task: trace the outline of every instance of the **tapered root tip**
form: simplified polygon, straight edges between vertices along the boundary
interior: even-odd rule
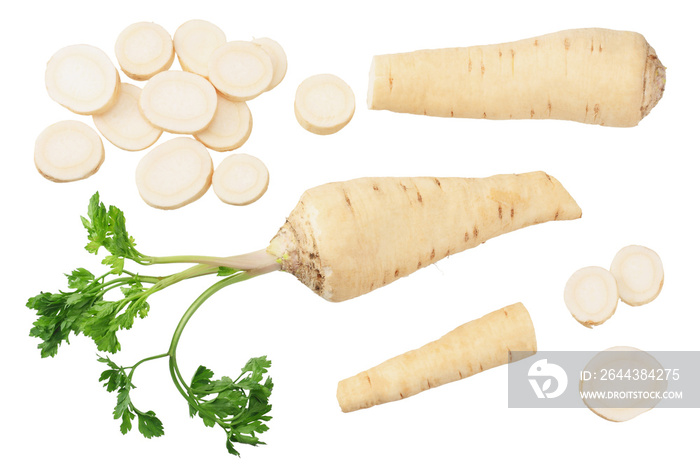
[[[660,61],[653,47],[649,46],[645,70],[643,99],[641,108],[642,118],[648,115],[649,113],[656,105],[662,97],[665,88],[666,80],[666,69]]]

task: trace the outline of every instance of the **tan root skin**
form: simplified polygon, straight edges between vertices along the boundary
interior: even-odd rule
[[[531,225],[548,221],[576,219],[581,216],[581,209],[557,180],[541,171],[517,175],[499,175],[483,179],[451,178],[365,178],[323,185],[306,191],[267,250],[281,259],[282,269],[291,273],[324,299],[336,302],[354,298],[406,276],[445,257],[476,246],[496,236]]]
[[[337,399],[343,412],[349,412],[409,397],[425,390],[468,377],[488,369],[515,361],[513,352],[517,350],[519,359],[535,354],[537,350],[535,331],[527,309],[520,302],[493,312],[459,327],[440,338],[424,346],[388,360],[379,365],[340,382],[337,391]]]
[[[592,28],[568,30],[509,43],[473,47],[427,50],[374,57],[370,74],[368,104],[370,109],[384,109],[398,112],[447,117],[498,119],[557,119],[617,127],[634,127],[657,103],[662,96],[665,84],[665,69],[643,35],[632,32]]]

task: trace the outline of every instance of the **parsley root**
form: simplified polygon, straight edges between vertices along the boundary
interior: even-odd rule
[[[514,42],[483,46],[418,51],[374,57],[370,73],[368,100],[369,108],[433,116],[493,119],[558,119],[618,127],[633,127],[652,110],[662,96],[665,84],[665,70],[655,52],[642,35],[633,32],[592,28],[568,30]]]

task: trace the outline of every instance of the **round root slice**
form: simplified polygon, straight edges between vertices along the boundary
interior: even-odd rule
[[[166,142],[158,146],[145,155],[138,165],[136,171],[136,184],[140,195],[145,202],[153,207],[163,209],[175,209],[188,204],[200,198],[208,189],[211,184],[213,169],[212,160],[206,148],[200,143],[190,138],[180,137]]]
[[[155,143],[162,134],[162,130],[153,126],[141,113],[138,105],[141,89],[131,84],[122,83],[116,103],[107,111],[99,115],[93,116],[93,122],[103,136],[118,148],[129,151],[137,151],[145,149]]]
[[[173,133],[184,134],[191,134],[202,130],[209,125],[215,113],[217,104],[217,96],[216,91],[209,81],[199,75],[183,71],[166,71],[156,75],[147,83],[142,92],[139,101],[139,105],[142,113],[154,126]]]
[[[104,147],[98,133],[83,122],[68,120],[53,124],[42,131],[36,140],[34,158],[36,167],[43,176],[52,181],[59,182],[65,182],[74,181],[86,178],[97,172],[104,160]]]
[[[238,206],[250,204],[259,199],[267,190],[269,179],[269,173],[264,163],[255,157],[245,154],[235,154],[227,157],[218,166],[214,174],[212,183],[215,194],[225,203]]]
[[[169,69],[174,60],[174,51],[172,39],[166,30],[160,25],[149,22],[139,22],[129,26],[120,33],[115,44],[115,53],[122,71],[129,77],[135,80],[147,80],[158,73]]]
[[[619,298],[615,279],[609,271],[601,267],[593,266],[583,268],[575,272],[566,283],[564,294],[564,300],[567,307],[574,318],[583,325],[589,328],[601,324],[611,317],[615,312]]]
[[[668,382],[663,376],[664,368],[653,356],[636,348],[623,346],[610,348],[595,355],[584,368],[583,374],[589,374],[591,377],[584,377],[579,384],[579,390],[583,401],[589,409],[604,419],[616,422],[627,421],[653,408],[661,400],[655,394],[666,391]],[[596,393],[613,394],[605,397],[598,397]],[[642,392],[642,396],[630,396],[631,393],[638,394]],[[643,393],[652,394],[644,397]],[[646,378],[640,374],[647,374]]]
[[[45,83],[49,96],[58,103],[77,114],[90,115],[101,113],[111,107],[115,101],[118,94],[120,80],[118,72],[107,55],[98,48],[88,45],[73,45],[64,48],[55,53],[48,62],[45,73]]]
[[[265,51],[272,59],[273,71],[273,75],[272,80],[266,91],[270,90],[277,86],[283,79],[286,74],[287,68],[287,57],[281,45],[277,42],[269,38],[260,38],[252,40],[253,42],[262,46]]]
[[[252,99],[268,89],[273,77],[273,68],[272,59],[261,45],[252,42],[240,41],[233,41],[220,46],[212,53],[209,63],[209,78],[213,85],[225,96],[231,100],[238,101],[244,101]]]
[[[252,129],[252,116],[248,106],[245,102],[233,102],[219,95],[216,111],[210,124],[202,131],[194,134],[194,137],[209,148],[218,151],[228,151],[236,149],[243,145],[250,136]]]
[[[226,43],[226,37],[224,32],[217,26],[207,21],[201,20],[191,20],[182,24],[176,31],[173,37],[173,44],[180,64],[183,70],[192,72],[205,77],[209,77],[209,61],[214,50]]]
[[[342,80],[334,75],[322,74],[309,77],[300,84],[297,90],[295,98],[295,115],[300,125],[312,133],[323,135],[335,133],[347,125],[352,118],[355,108],[355,97],[350,87]]]
[[[610,269],[617,282],[620,299],[628,305],[637,306],[651,302],[658,296],[663,286],[664,278],[663,266],[660,258],[656,252],[643,246],[631,245],[620,250],[613,259]]]

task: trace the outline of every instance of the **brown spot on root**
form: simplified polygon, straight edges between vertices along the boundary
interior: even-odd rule
[[[425,381],[427,381],[427,384],[429,390],[431,387],[430,381],[429,379]]]
[[[372,384],[371,379],[369,375],[370,374],[366,374],[366,378],[368,383],[371,388],[372,386]]]
[[[422,266],[422,262],[420,261],[418,261],[417,267],[419,270]]]
[[[586,119],[589,112],[589,106],[587,102],[585,109],[585,115]]]
[[[569,38],[565,38],[564,41],[564,46],[565,50],[569,51],[571,44],[571,42]]]
[[[471,58],[469,58],[468,63],[468,72],[471,73],[472,69],[472,63]]]
[[[436,183],[438,187],[442,189],[441,184],[438,178],[434,178],[434,182]]]
[[[592,54],[594,51],[594,41],[592,38],[591,42],[591,46],[590,51]]]
[[[508,357],[508,362],[512,362],[513,361],[512,356],[512,351],[508,348],[507,347]]]
[[[477,226],[475,226],[473,230],[473,235],[475,239],[478,237],[479,231]]]
[[[433,260],[435,257],[435,249],[432,249],[430,256],[430,260]]]
[[[514,61],[515,53],[514,49],[512,49],[510,50],[511,54],[511,70],[513,76],[515,74],[514,69]]]
[[[405,192],[407,191],[407,187],[402,183],[399,183],[400,186],[403,190]]]
[[[422,204],[423,200],[422,196],[419,191],[417,191],[417,199],[420,204],[421,202]]]
[[[545,173],[545,175],[549,182],[553,184],[551,177],[551,176]]]
[[[464,378],[462,373],[460,372],[462,371],[458,371],[459,377],[460,379]]]
[[[377,184],[374,184],[373,186],[373,190],[376,191],[380,191],[380,190]]]
[[[469,233],[467,232],[465,232],[464,237],[464,241],[467,242],[469,241]]]
[[[347,205],[351,210],[353,209],[352,206],[351,202],[347,193],[344,189],[343,191],[344,197]]]
[[[479,370],[480,372],[483,371],[483,367],[481,363],[479,365]]]
[[[483,112],[482,118],[486,119],[487,117],[486,112]]]
[[[454,113],[452,110],[450,113],[451,118],[452,117],[454,117]]]
[[[511,208],[510,211],[510,216],[512,220],[514,217],[514,208]]]
[[[598,104],[595,104],[594,107],[593,112],[594,110],[594,122],[599,116],[600,108]]]
[[[481,65],[481,71],[482,77],[485,73],[485,66],[482,60]]]
[[[374,288],[374,283],[373,281],[370,285],[370,290],[373,290]]]
[[[390,93],[393,89],[393,77],[389,76],[389,87]]]
[[[535,113],[534,108],[531,108],[530,113],[530,117],[531,119],[534,118]]]
[[[502,219],[502,207],[500,204],[498,207],[498,211],[499,219]]]
[[[451,255],[452,253],[450,248],[448,248],[445,254],[445,257],[447,257]]]
[[[405,398],[404,397],[404,395],[400,392],[399,394],[401,399]]]
[[[547,109],[548,111],[548,116],[551,116],[552,110],[552,105],[550,100],[548,99]]]
[[[560,212],[558,211],[560,210],[557,210],[554,217],[554,220],[557,220]]]
[[[534,46],[537,47],[538,45],[538,41],[536,38],[534,41]]]
[[[398,277],[399,275],[399,269],[396,269],[394,273],[394,277]]]
[[[507,318],[508,314],[507,310],[504,309],[504,313]]]
[[[602,53],[603,50],[602,45],[601,43],[599,46],[599,53]]]

